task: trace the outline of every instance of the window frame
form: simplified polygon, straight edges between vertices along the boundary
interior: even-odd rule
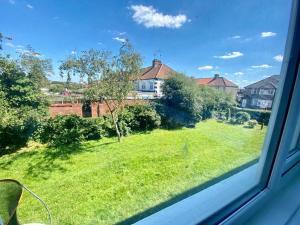
[[[136,223],[140,225],[159,224],[185,224],[179,221],[184,217],[200,217],[196,224],[241,224],[254,213],[260,203],[271,197],[274,192],[280,188],[287,179],[300,171],[300,151],[296,152],[292,158],[288,157],[289,148],[287,147],[288,141],[288,136],[292,130],[291,125],[295,125],[292,120],[299,116],[289,109],[295,105],[296,99],[300,100],[300,94],[295,90],[300,90],[299,66],[300,50],[300,34],[300,0],[293,0],[285,49],[284,58],[280,73],[282,81],[277,89],[273,105],[273,111],[271,115],[267,133],[264,141],[263,150],[258,163],[210,187],[199,192],[192,196],[151,215]],[[234,185],[238,184],[232,179],[240,180],[237,177],[245,179],[246,174],[257,165],[256,185],[243,192],[238,198],[233,199],[226,207],[216,210],[221,202],[213,204],[209,204],[206,198],[207,205],[201,213],[195,210],[185,211],[185,207],[191,207],[190,204],[194,204],[195,207],[199,207],[201,199],[200,195],[202,194],[202,200],[209,195],[209,191],[214,194],[218,192],[226,194],[226,187],[225,183],[228,181],[232,188],[236,189]],[[203,212],[207,216],[203,219]],[[186,223],[194,223],[190,221]]]

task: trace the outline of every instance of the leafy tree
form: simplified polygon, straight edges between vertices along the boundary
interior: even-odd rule
[[[203,100],[199,94],[198,86],[192,79],[188,77],[183,74],[176,73],[171,75],[169,79],[164,82],[163,89],[163,96],[161,100],[160,99],[160,104],[157,108],[161,114],[164,122],[172,126],[172,124],[180,126],[192,126],[196,123],[201,120],[202,108],[202,104]]]
[[[47,77],[51,74],[53,73],[52,63],[50,59],[45,59],[39,58],[40,54],[36,52],[30,47],[28,47],[28,50],[24,53],[20,55],[20,63],[23,70],[26,73],[28,78],[33,82],[39,86],[37,87],[44,87],[48,85],[48,81]]]
[[[47,102],[45,97],[35,83],[28,78],[28,77],[21,69],[15,61],[9,58],[0,56],[0,116],[1,120],[0,129],[0,148],[6,152],[10,151],[24,145],[34,132],[35,131],[40,120],[42,120],[47,113]]]
[[[203,105],[202,118],[205,119],[211,118],[213,116],[213,112],[215,112],[220,115],[226,114],[228,120],[230,116],[231,118],[231,109],[236,103],[232,95],[223,91],[218,90],[211,87],[204,86],[200,86],[202,87],[199,87],[200,96],[202,97],[203,101]]]
[[[115,127],[119,142],[122,136],[119,125],[119,116],[125,104],[125,101],[130,91],[134,90],[134,85],[133,80],[135,80],[139,74],[141,63],[141,57],[132,47],[129,42],[125,42],[119,50],[119,54],[115,56],[111,56],[111,53],[106,51],[100,51],[92,49],[88,51],[84,51],[78,56],[72,56],[65,60],[60,67],[61,74],[67,76],[67,80],[70,81],[72,75],[78,75],[82,78],[86,78],[88,82],[88,88],[86,95],[90,100],[99,101],[99,100],[104,101],[108,108]]]

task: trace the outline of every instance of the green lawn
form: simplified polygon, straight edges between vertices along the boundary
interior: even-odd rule
[[[15,178],[22,182],[46,201],[50,208],[56,225],[75,224],[113,224],[124,220],[135,214],[140,213],[158,204],[174,198],[181,193],[206,182],[258,157],[266,131],[259,128],[250,129],[238,126],[219,123],[213,120],[198,123],[196,128],[187,128],[173,131],[161,130],[156,130],[150,133],[132,135],[123,139],[121,143],[117,143],[116,139],[106,138],[99,141],[92,141],[84,143],[80,146],[67,147],[59,149],[51,149],[41,146],[32,146],[17,153],[0,157],[0,178]],[[19,213],[22,222],[41,222],[40,220],[46,218],[45,213],[39,203],[26,193],[23,197]]]

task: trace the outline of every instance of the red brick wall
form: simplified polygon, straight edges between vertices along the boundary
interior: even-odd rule
[[[50,105],[49,110],[51,118],[57,115],[64,115],[75,114],[79,116],[82,116],[82,105],[81,103],[75,104],[77,103],[69,103],[65,104],[54,104]]]
[[[82,103],[69,103],[67,104],[51,104],[49,108],[50,116],[53,117],[57,115],[66,115],[75,114],[79,116],[82,116]],[[97,117],[103,115],[110,113],[109,112],[107,105],[103,102],[104,103],[98,103],[94,102],[96,103],[92,103],[91,107],[92,111],[92,117]],[[124,105],[144,104],[149,101],[145,100],[126,100]]]

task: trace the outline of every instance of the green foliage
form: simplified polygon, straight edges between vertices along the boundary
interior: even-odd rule
[[[255,120],[249,120],[247,124],[249,128],[253,128],[259,123]]]
[[[157,211],[160,207],[154,208],[160,203],[173,203],[203,189],[202,185],[214,178],[218,178],[222,175],[260,156],[266,129],[261,130],[257,127],[253,129],[246,129],[241,126],[234,126],[224,123],[218,123],[214,120],[207,120],[196,125],[196,128],[171,131],[158,129],[148,133],[140,133],[129,136],[120,143],[117,143],[115,138],[104,138],[98,141],[91,141],[76,145],[47,148],[43,146],[31,146],[20,152],[0,158],[0,177],[12,177],[16,179],[25,181],[27,186],[32,187],[47,204],[51,210],[53,220],[53,224],[61,225],[104,224],[132,224],[136,221],[123,222],[128,218],[140,212],[145,212],[142,216],[147,216],[149,212]],[[22,206],[18,212],[23,224],[29,221],[39,221],[47,224],[45,216],[45,210],[35,198],[25,194],[22,199]]]
[[[124,121],[129,129],[128,131],[132,130],[133,131],[149,131],[159,127],[161,122],[160,116],[158,114],[155,109],[151,106],[147,104],[138,104],[136,105],[126,106],[121,115],[120,118],[121,121]]]
[[[5,57],[0,57],[0,72],[1,70],[0,79],[0,116],[1,120],[0,129],[0,154],[11,152],[25,145],[32,136],[40,122],[47,114],[47,100],[38,87],[21,69],[15,61]]]
[[[199,86],[200,95],[203,100],[203,104],[202,117],[203,120],[211,118],[215,115],[218,119],[225,116],[228,120],[230,116],[231,118],[231,111],[230,111],[232,108],[236,103],[232,95],[223,91],[218,90],[214,88],[205,86],[201,86],[200,88]]]
[[[246,112],[250,114],[251,118],[252,119],[257,120],[257,122],[261,124],[268,125],[269,120],[271,115],[271,111],[267,110],[252,109],[240,108],[234,107],[233,110],[233,114],[236,114],[238,112]]]
[[[76,115],[72,115],[64,116],[58,115],[57,117],[51,118],[42,126],[39,134],[39,138],[42,143],[47,143],[50,145],[57,146],[78,143],[82,140],[83,140],[82,127],[82,121],[80,117]]]
[[[89,119],[82,119],[82,125],[81,123],[82,129],[82,133],[84,141],[85,140],[97,140],[101,138],[101,133],[103,133],[102,128],[102,127],[97,124],[96,121]]]
[[[177,73],[175,74],[171,74],[170,78],[164,82],[163,89],[163,96],[156,106],[156,108],[162,118],[162,125],[166,127],[171,128],[186,126],[192,126],[201,120],[202,108],[202,99],[199,93],[199,89],[196,83],[191,79],[182,74]]]
[[[43,59],[39,57],[40,54],[35,52],[31,47],[29,47],[28,52],[28,53],[20,55],[20,62],[22,69],[27,75],[28,78],[40,88],[48,85],[48,81],[47,77],[51,74],[53,73],[52,64],[51,60],[49,59]]]
[[[101,129],[95,121],[89,119],[85,119],[80,117],[76,115],[59,115],[55,117],[48,119],[48,121],[44,123],[37,134],[39,139],[43,143],[48,143],[49,145],[56,146],[74,144],[79,143],[83,140],[96,140],[101,138]]]
[[[119,50],[119,54],[112,57],[110,52],[91,49],[87,51],[83,51],[77,56],[72,56],[63,61],[60,67],[61,76],[67,76],[67,81],[70,81],[72,76],[78,75],[80,78],[84,78],[88,80],[89,85],[88,89],[85,93],[87,99],[91,101],[96,100],[103,100],[109,109],[112,120],[113,121],[118,138],[120,140],[122,134],[119,128],[125,126],[121,120],[119,123],[119,114],[121,113],[124,102],[130,91],[134,90],[134,85],[132,81],[136,79],[139,74],[141,65],[141,57],[132,47],[129,42],[125,42]]]
[[[236,112],[235,119],[236,123],[239,124],[244,124],[244,123],[249,121],[250,119],[250,114],[246,112],[238,112],[237,114]]]

